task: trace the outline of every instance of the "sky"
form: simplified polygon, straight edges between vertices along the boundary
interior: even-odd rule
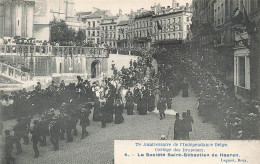
[[[172,6],[172,0],[75,0],[75,7],[76,11],[91,11],[93,7],[94,7],[105,10],[110,10],[114,15],[118,14],[120,8],[122,10],[123,14],[125,14],[130,13],[130,12],[132,8],[135,12],[138,9],[143,8],[147,10],[149,10],[152,5],[160,3],[162,7],[165,6]],[[191,5],[192,0],[177,0],[177,4],[178,3],[181,5],[185,5],[186,3],[190,3]]]

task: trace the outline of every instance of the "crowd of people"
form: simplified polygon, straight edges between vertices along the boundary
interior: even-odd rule
[[[66,86],[63,80],[58,86],[53,82],[47,89],[42,89],[41,85],[39,82],[34,90],[27,92],[24,90],[12,93],[11,96],[4,98],[13,100],[13,114],[17,121],[13,128],[5,131],[6,136],[5,157],[7,161],[13,161],[12,152],[15,145],[17,155],[22,152],[21,140],[23,139],[25,145],[29,144],[29,133],[31,133],[34,153],[35,151],[35,158],[39,157],[38,142],[42,146],[46,146],[47,136],[50,136],[50,140],[54,147],[55,152],[59,149],[59,141],[66,138],[67,142],[73,142],[73,136],[78,135],[78,130],[76,125],[80,122],[81,130],[81,139],[84,139],[89,133],[87,129],[91,122],[89,117],[93,110],[93,116],[92,121],[101,122],[101,127],[105,128],[107,124],[112,122],[119,124],[124,122],[123,113],[125,109],[127,115],[133,115],[135,110],[140,115],[145,115],[157,108],[159,112],[160,119],[165,119],[165,109],[171,109],[171,101],[173,97],[177,95],[182,84],[183,77],[174,70],[174,67],[169,64],[160,66],[157,75],[152,64],[152,54],[144,53],[142,58],[140,58],[136,61],[131,60],[129,68],[122,68],[119,72],[114,66],[114,75],[110,78],[105,78],[101,81],[96,81],[91,84],[89,80],[84,80],[78,77],[78,84],[71,83]],[[188,139],[188,130],[181,130],[175,135],[184,136],[183,139]],[[184,129],[184,123],[180,123],[179,128]],[[34,117],[35,115],[40,115],[36,120]],[[186,131],[185,135],[182,131]]]

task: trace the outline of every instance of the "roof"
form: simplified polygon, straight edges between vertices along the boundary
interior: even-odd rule
[[[78,12],[77,15],[89,15],[93,12]]]
[[[144,12],[139,15],[136,15],[135,18],[136,19],[150,17],[152,17],[152,12],[150,11],[146,12]]]
[[[120,21],[118,24],[118,26],[128,25],[128,21]]]
[[[100,18],[104,15],[105,15],[108,10],[100,10],[96,11],[87,17],[90,18]]]

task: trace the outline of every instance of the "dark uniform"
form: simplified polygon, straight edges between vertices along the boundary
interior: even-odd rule
[[[54,151],[60,150],[59,149],[59,141],[60,129],[60,125],[58,121],[58,117],[53,117],[53,119],[50,124],[50,140],[54,147]]]
[[[8,130],[6,130],[5,133],[6,136],[5,141],[5,146],[4,150],[5,154],[5,158],[6,164],[10,164],[12,160],[13,161],[14,161],[14,157],[12,157],[12,153],[14,146],[13,148],[14,141],[14,137],[10,135],[10,131]]]
[[[182,136],[181,132],[182,130],[181,127],[182,129],[182,124],[180,118],[179,113],[176,113],[176,119],[174,125],[174,140],[178,140],[181,139],[181,134]]]
[[[17,123],[13,128],[14,132],[14,140],[17,152],[16,153],[17,155],[21,153],[22,152],[22,148],[20,142],[20,141],[24,134],[24,130],[21,119],[19,119],[18,118]]]
[[[122,116],[123,112],[123,108],[122,104],[121,104],[119,99],[117,99],[114,106],[115,110],[115,124],[119,124],[124,122],[124,117]]]
[[[86,131],[86,127],[90,125],[89,115],[91,114],[91,111],[89,107],[91,104],[90,105],[86,105],[85,108],[82,109],[80,115],[80,124],[82,128],[82,132],[81,139],[83,139],[89,134],[87,130]]]
[[[34,123],[34,125],[30,131],[30,132],[32,135],[33,148],[35,153],[35,156],[33,157],[38,158],[39,156],[39,154],[38,145],[37,145],[40,140],[41,142],[41,132],[40,125],[38,120],[35,120]]]
[[[165,101],[162,99],[160,99],[157,105],[157,109],[159,110],[160,118],[161,119],[165,118],[166,102],[165,104]]]

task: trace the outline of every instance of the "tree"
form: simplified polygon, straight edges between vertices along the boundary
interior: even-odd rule
[[[68,27],[68,26],[64,20],[59,20],[58,22],[55,18],[54,20],[50,22],[51,34],[51,42],[60,42],[58,43],[66,42],[75,41],[76,33],[74,29]]]
[[[76,35],[76,42],[80,42],[81,44],[84,43],[85,39],[86,39],[86,35],[84,30],[80,29],[79,30]]]

